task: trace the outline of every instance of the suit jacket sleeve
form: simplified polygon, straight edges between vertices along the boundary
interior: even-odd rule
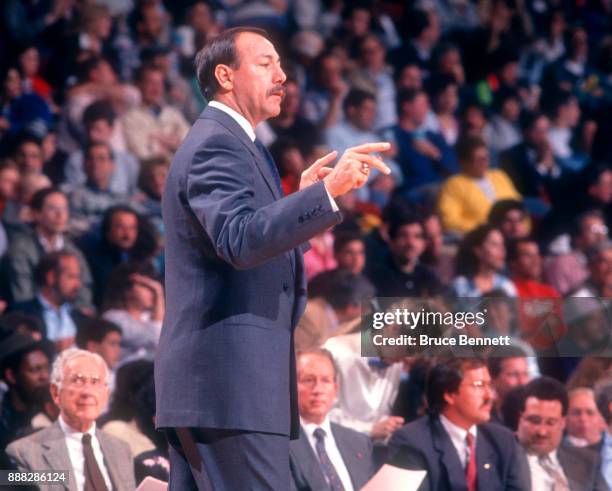
[[[414,447],[409,441],[405,439],[401,428],[393,434],[388,444],[387,462],[391,465],[405,469],[414,470],[423,470],[427,471],[425,477],[418,489],[420,491],[427,491],[431,489],[427,460],[421,451]]]
[[[530,471],[526,455],[522,447],[515,440],[509,468],[509,474],[506,483],[506,490],[519,491],[527,491],[531,490],[531,482]]]
[[[207,233],[218,256],[237,269],[247,269],[255,267],[280,254],[295,248],[323,229],[339,221],[339,214],[332,211],[331,203],[322,181],[277,201],[261,201],[261,194],[256,196],[256,186],[255,179],[258,172],[253,157],[245,146],[230,135],[218,135],[212,142],[210,138],[194,155],[187,179],[187,199],[192,211]],[[269,192],[260,185],[257,193]]]

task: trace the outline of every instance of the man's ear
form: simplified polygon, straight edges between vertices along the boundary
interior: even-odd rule
[[[233,69],[228,66],[224,64],[219,64],[215,67],[214,74],[216,79],[221,88],[225,91],[231,91],[233,88],[233,77],[234,73]]]
[[[58,408],[59,407],[60,407],[59,393],[59,389],[57,385],[53,383],[51,383],[50,387],[50,391],[52,399]]]
[[[446,392],[448,393],[444,393],[443,397],[445,401],[448,405],[454,405],[456,396],[456,394],[450,393]]]
[[[13,369],[11,368],[5,368],[4,373],[4,377],[8,385],[16,385],[17,383],[16,377]]]

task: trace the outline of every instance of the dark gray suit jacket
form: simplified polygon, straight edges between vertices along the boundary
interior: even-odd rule
[[[424,491],[467,491],[465,473],[456,450],[450,438],[438,417],[426,415],[406,425],[394,433],[389,443],[390,451],[390,463],[399,467],[416,470],[426,470],[427,474],[419,490]],[[487,423],[479,425],[476,442],[477,478],[477,486],[479,490],[487,491],[506,490],[521,491],[530,490],[530,475],[526,458],[513,433],[500,425]]]
[[[69,482],[64,486],[56,485],[40,486],[41,491],[57,491],[61,490],[78,491],[64,435],[57,421],[51,426],[26,437],[12,442],[7,448],[7,453],[20,471],[69,471]],[[128,444],[102,431],[97,429],[96,435],[103,452],[105,464],[112,482],[114,491],[131,491],[135,490],[134,465],[132,456]]]
[[[598,452],[591,448],[582,448],[572,447],[568,445],[561,445],[557,451],[557,456],[560,464],[567,478],[571,491],[606,491],[609,489],[605,480],[601,474],[600,469],[600,458]]]
[[[332,432],[340,453],[351,478],[354,489],[358,490],[365,485],[374,473],[374,464],[372,454],[372,444],[370,438],[360,433],[345,427],[331,423]],[[304,429],[300,426],[300,436],[299,440],[292,441],[290,445],[290,459],[292,478],[292,490],[305,491],[324,491],[328,488],[318,457],[313,450]]]
[[[334,212],[323,183],[318,183],[282,199],[267,161],[237,122],[220,110],[208,106],[193,126],[175,155],[168,176],[163,201],[166,255],[165,283],[167,304],[165,319],[155,364],[157,403],[156,421],[159,427],[196,427],[268,432],[297,437],[299,428],[293,347],[293,330],[306,304],[306,281],[300,247],[315,235],[340,221],[340,213]]]

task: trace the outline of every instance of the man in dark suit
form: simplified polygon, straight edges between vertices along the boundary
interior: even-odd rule
[[[330,422],[328,415],[337,395],[338,387],[336,367],[331,353],[323,349],[314,349],[297,354],[298,403],[301,423],[299,440],[292,441],[290,445],[291,469],[294,489],[301,491],[330,490],[334,491],[341,489],[348,491],[360,489],[373,476],[372,443],[368,437],[358,432]]]
[[[238,28],[225,31],[208,43],[196,57],[197,77],[209,104],[185,138],[171,165],[163,201],[166,249],[166,275],[167,309],[155,365],[158,427],[169,429],[171,466],[170,489],[287,489],[289,482],[289,437],[297,437],[298,431],[293,330],[306,304],[306,283],[300,246],[341,219],[333,198],[366,184],[370,166],[389,174],[389,169],[371,153],[388,150],[388,143],[362,145],[346,151],[332,170],[323,167],[335,158],[335,152],[321,158],[302,174],[299,191],[283,198],[275,165],[266,148],[254,136],[255,125],[279,113],[285,78],[277,52],[260,29]]]
[[[483,361],[476,359],[457,358],[442,362],[432,367],[427,377],[426,392],[430,413],[403,427],[394,434],[389,442],[391,463],[401,467],[416,470],[426,470],[427,474],[419,489],[423,491],[462,490],[530,490],[529,473],[524,455],[513,434],[499,425],[488,423],[493,401],[493,391],[488,370]]]
[[[519,440],[526,451],[533,490],[552,489],[564,491],[585,491],[609,489],[599,470],[600,466],[598,453],[593,448],[580,448],[561,445],[569,403],[567,392],[564,386],[556,380],[548,377],[538,377],[525,386],[522,395],[522,409],[517,432]]]

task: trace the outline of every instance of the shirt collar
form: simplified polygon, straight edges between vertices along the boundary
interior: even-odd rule
[[[222,111],[227,114],[234,119],[247,134],[251,141],[255,141],[256,136],[253,128],[244,116],[228,106],[218,101],[213,100],[208,103],[208,105]]]
[[[78,439],[80,442],[84,433],[76,430],[71,427],[66,423],[61,414],[58,419],[59,425],[66,437],[73,439]],[[86,433],[90,434],[94,439],[95,435],[96,425],[95,420],[92,425]]]
[[[476,441],[477,432],[477,428],[475,424],[467,431],[453,423],[447,418],[444,415],[440,414],[440,420],[444,428],[450,436],[451,440],[456,441],[465,442],[468,431],[473,437]]]
[[[36,298],[38,299],[42,306],[44,310],[51,310],[55,312],[58,312],[66,309],[69,306],[65,303],[64,303],[57,308],[54,306],[42,295],[41,296],[40,292],[36,294]]]
[[[326,436],[331,436],[331,424],[329,418],[330,417],[326,417],[324,421],[320,424],[306,422],[301,416],[300,421],[302,426],[308,437],[313,437],[314,431],[318,428],[322,428],[325,432]]]

